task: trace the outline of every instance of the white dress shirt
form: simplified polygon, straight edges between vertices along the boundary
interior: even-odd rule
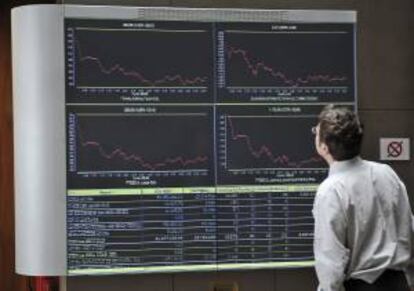
[[[313,214],[315,219],[314,242],[315,267],[320,284],[318,290],[329,291],[343,290],[343,282],[347,279],[360,279],[370,283],[374,282],[386,269],[404,270],[409,283],[412,287],[414,280],[414,269],[411,265],[414,241],[412,213],[405,186],[393,170],[387,165],[363,160],[358,157],[345,161],[335,162],[330,166],[329,175],[319,187],[314,201]]]

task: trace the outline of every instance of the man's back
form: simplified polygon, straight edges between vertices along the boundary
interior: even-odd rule
[[[339,250],[337,260],[339,265],[343,270],[346,279],[360,279],[370,283],[374,282],[386,269],[402,270],[406,268],[410,259],[411,249],[411,209],[404,185],[395,173],[389,166],[373,162],[364,161],[358,157],[350,160],[333,163],[330,168],[329,176],[321,185],[316,196],[314,211],[315,219],[319,221],[315,230],[315,245]],[[329,232],[328,228],[333,229],[335,239],[328,240],[324,236]],[[317,264],[317,272],[324,272],[326,266]],[[315,250],[315,256],[322,255],[319,253]]]
[[[318,188],[313,211],[315,220],[314,243],[315,266],[319,281],[319,290],[328,291],[338,291],[344,288],[348,291],[388,291],[393,290],[404,291],[409,290],[409,285],[414,288],[414,266],[411,262],[412,248],[412,214],[405,187],[393,170],[388,166],[361,160],[360,155],[364,130],[357,115],[350,108],[328,105],[319,113],[317,126],[312,129],[315,135],[315,150],[330,166],[329,176]]]

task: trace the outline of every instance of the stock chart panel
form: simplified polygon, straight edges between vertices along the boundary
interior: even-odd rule
[[[72,20],[68,19],[66,23],[66,44],[67,88],[71,102],[136,102],[143,103],[166,102],[185,102],[198,103],[212,102],[213,68],[213,57],[211,53],[212,41],[212,34],[210,26],[204,23],[160,22],[128,22],[115,20],[111,21]]]
[[[67,210],[67,247],[68,275],[222,270],[306,266],[313,265],[313,220],[311,211],[317,185],[327,176],[327,165],[316,153],[311,128],[317,124],[317,116],[326,104],[333,103],[351,107],[355,106],[355,60],[353,24],[269,23],[95,20],[90,19],[65,19],[66,82]]]
[[[68,112],[68,160],[70,181],[69,186],[75,188],[111,188],[146,185],[144,186],[167,187],[184,184],[188,186],[208,186],[214,184],[213,131],[211,125],[213,117],[212,108],[208,107],[180,106],[147,106],[106,106],[102,107],[92,106],[72,106]],[[138,177],[147,177],[142,182]]]
[[[264,182],[271,183],[319,183],[326,175],[326,164],[316,153],[314,145],[314,136],[310,129],[317,124],[317,115],[322,110],[322,106],[299,106],[253,105],[249,106],[237,105],[225,105],[217,107],[217,129],[218,137],[217,142],[218,164],[218,184],[255,184]]]
[[[218,79],[218,102],[353,102],[355,93],[354,55],[354,32],[352,24],[297,24],[245,23],[226,23],[217,25],[216,35],[217,41]]]

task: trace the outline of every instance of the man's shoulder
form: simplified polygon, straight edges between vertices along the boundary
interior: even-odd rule
[[[330,175],[319,185],[318,189],[318,193],[322,193],[320,194],[323,195],[323,193],[336,192],[345,192],[340,190],[346,189],[357,183],[359,183],[363,180],[379,178],[380,179],[387,177],[397,176],[396,175],[392,168],[388,165],[374,161],[366,160],[361,159],[359,163],[354,165],[352,169],[351,168],[346,171],[341,172]]]
[[[372,172],[375,176],[380,176],[392,178],[396,178],[398,177],[396,173],[392,168],[392,167],[387,164],[374,161],[372,161],[364,160],[364,163],[369,166]]]
[[[338,190],[338,179],[335,177],[329,177],[323,181],[319,186],[315,196],[314,209],[322,210],[326,207],[331,207],[341,205],[345,202],[341,201],[345,198],[341,196]]]
[[[338,184],[338,182],[340,182],[340,180],[338,180],[336,176],[329,176],[319,185],[317,193],[318,196],[323,196],[331,192],[336,191],[335,189]]]
[[[382,163],[376,161],[368,160],[362,160],[365,164],[370,166],[370,167],[382,169],[386,170],[390,169],[392,170],[390,166],[388,164]]]
[[[364,171],[365,175],[361,175],[367,180],[363,180],[367,182],[372,182],[377,187],[381,188],[392,187],[399,187],[401,180],[398,175],[391,166],[387,164],[374,161],[362,160],[366,167]],[[359,183],[365,183],[360,179],[355,180]]]

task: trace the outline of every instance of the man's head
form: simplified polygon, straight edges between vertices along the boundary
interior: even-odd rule
[[[320,155],[329,163],[333,161],[339,161],[351,159],[359,155],[363,136],[363,129],[356,114],[352,111],[345,107],[336,107],[332,105],[328,105],[323,109],[318,118],[318,123],[316,130],[315,145],[319,155]]]

